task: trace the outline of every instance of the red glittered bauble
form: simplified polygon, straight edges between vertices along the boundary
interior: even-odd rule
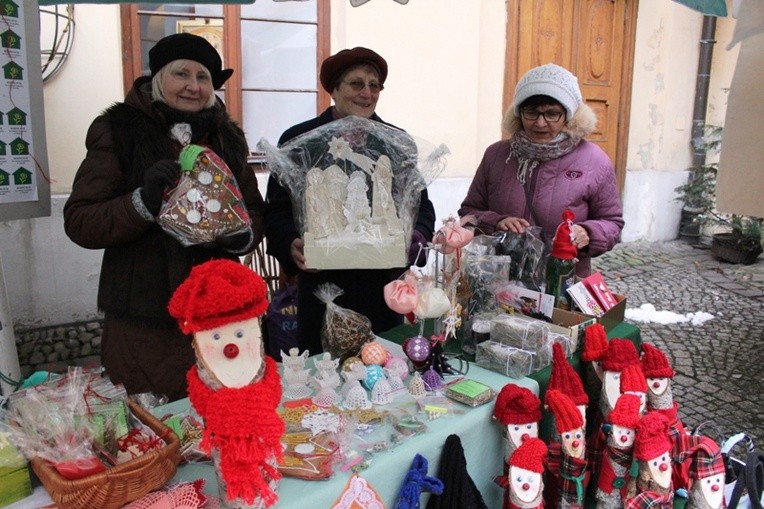
[[[420,363],[426,361],[431,352],[431,346],[429,340],[423,336],[415,336],[405,340],[402,346],[404,352],[411,361],[415,363]]]

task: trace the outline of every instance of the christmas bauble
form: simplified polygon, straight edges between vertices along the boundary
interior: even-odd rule
[[[380,344],[375,342],[371,342],[364,345],[361,350],[361,358],[364,364],[369,365],[384,365],[390,356],[390,355],[386,348]]]
[[[384,377],[383,368],[379,365],[370,365],[366,367],[367,371],[367,375],[363,383],[365,387],[371,390],[378,381]]]
[[[407,357],[414,363],[420,363],[425,361],[429,357],[431,350],[431,346],[429,340],[422,336],[415,336],[407,339],[403,344],[403,350]]]

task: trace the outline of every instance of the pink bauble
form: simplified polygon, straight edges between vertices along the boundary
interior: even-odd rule
[[[361,358],[364,364],[369,365],[384,365],[390,355],[386,348],[380,344],[375,342],[371,342],[364,345],[361,350]]]

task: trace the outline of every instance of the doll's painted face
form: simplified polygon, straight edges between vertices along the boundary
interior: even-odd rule
[[[661,488],[668,489],[671,483],[671,460],[668,451],[661,455],[652,459],[647,462],[648,464],[650,475]]]
[[[511,424],[507,425],[507,435],[510,441],[517,447],[518,447],[525,441],[531,438],[538,438],[538,423],[517,424]]]
[[[594,371],[596,375],[600,381],[603,379],[603,370],[602,365],[600,361],[592,361],[591,364]]]
[[[509,472],[510,480],[510,488],[518,499],[522,502],[527,503],[531,503],[538,497],[543,487],[541,474],[518,467],[512,466]]]
[[[603,376],[603,385],[609,408],[614,408],[617,400],[620,395],[620,379],[621,373],[618,371],[604,371]]]
[[[655,395],[661,395],[666,392],[669,382],[669,378],[646,378],[649,392]]]
[[[620,426],[613,424],[611,431],[615,444],[621,449],[627,449],[632,447],[634,443],[635,437],[635,430],[633,429]]]
[[[718,474],[698,479],[697,481],[700,485],[703,496],[709,507],[713,509],[718,509],[722,506],[724,494],[724,489],[725,478],[723,474]]]
[[[563,451],[569,456],[577,458],[583,458],[585,451],[585,441],[583,428],[578,428],[561,433],[561,442]]]
[[[225,386],[231,388],[239,388],[251,383],[258,373],[263,362],[261,350],[262,341],[260,328],[257,318],[230,323],[214,329],[196,332],[194,336],[194,346],[197,357],[208,371],[212,374]]]

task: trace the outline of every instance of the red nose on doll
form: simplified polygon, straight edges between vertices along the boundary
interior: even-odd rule
[[[620,436],[620,441],[623,442],[627,442],[628,438],[627,436],[623,435]]]
[[[523,442],[527,441],[530,437],[531,436],[527,433],[526,433],[521,436],[521,441]]]
[[[574,440],[572,443],[572,447],[574,448],[578,448],[580,444],[581,443],[577,440]]]
[[[522,489],[525,491],[529,490],[530,488],[530,487],[529,483],[523,483],[522,485]]]
[[[226,358],[233,359],[237,357],[239,353],[239,349],[237,345],[235,344],[227,344],[224,348],[223,352]]]
[[[668,470],[668,465],[664,462],[659,465],[659,470],[662,472],[666,472],[664,471]]]
[[[657,389],[660,385],[659,381],[654,381],[653,383],[653,387]]]
[[[713,484],[710,489],[711,489],[712,492],[716,492],[719,491],[720,487],[718,484]]]

